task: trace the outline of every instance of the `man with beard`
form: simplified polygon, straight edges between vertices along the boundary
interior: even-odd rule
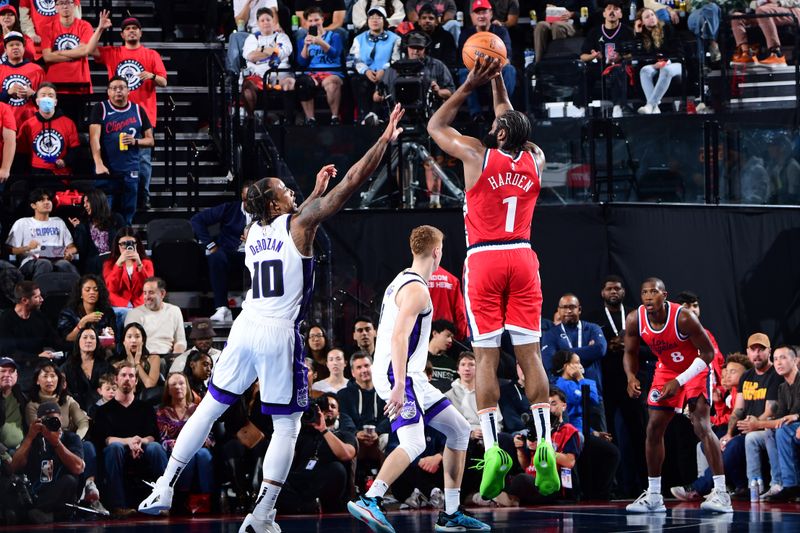
[[[144,301],[143,305],[132,309],[126,316],[125,325],[135,322],[142,325],[147,335],[147,349],[150,354],[181,354],[186,348],[186,341],[182,315],[180,308],[164,301],[166,294],[166,286],[164,281],[156,276],[146,279],[143,286],[143,293]]]
[[[124,478],[129,466],[133,466],[139,475],[151,481],[164,471],[167,464],[167,455],[158,440],[158,432],[155,413],[149,405],[135,398],[137,380],[135,365],[126,361],[120,364],[116,376],[117,390],[114,398],[97,409],[92,431],[95,444],[104,464],[105,484],[104,498],[113,515],[120,517],[130,516],[136,511],[126,505]]]
[[[456,43],[451,33],[443,29],[440,24],[434,7],[430,4],[426,3],[419,8],[418,15],[419,18],[415,24],[415,29],[425,32],[431,38],[431,44],[429,48],[429,55],[434,58],[451,67],[457,65],[457,50]]]
[[[208,354],[215,366],[221,351],[213,347],[213,339],[216,335],[210,319],[204,318],[197,318],[192,323],[191,331],[189,336],[189,340],[194,342],[194,346],[190,349],[184,352],[175,358],[169,370],[170,373],[183,371],[187,361],[194,353]]]
[[[531,125],[525,114],[513,110],[504,85],[500,61],[479,58],[463,85],[437,110],[428,123],[427,131],[440,148],[463,163],[466,189],[465,222],[467,241],[467,256],[464,267],[465,302],[477,360],[477,403],[486,452],[480,492],[483,499],[493,499],[502,491],[512,458],[497,445],[497,406],[500,394],[497,373],[499,362],[501,337],[504,330],[509,331],[517,360],[525,376],[526,395],[529,399],[537,434],[546,437],[539,440],[536,453],[536,484],[541,494],[548,495],[559,490],[561,485],[551,438],[549,387],[540,352],[542,295],[537,256],[530,244],[532,216],[541,186],[539,171],[546,162],[540,147],[528,141]],[[490,132],[481,140],[463,135],[450,126],[464,101],[479,87],[491,81],[495,117]]]
[[[142,30],[140,21],[133,17],[128,17],[121,22],[121,33],[124,45],[120,46],[105,46],[94,49],[92,54],[98,62],[106,65],[109,79],[118,76],[126,79],[130,90],[129,100],[142,106],[151,124],[154,129],[157,123],[157,108],[156,87],[163,88],[167,86],[167,72],[160,55],[155,51],[146,47],[141,44]],[[139,198],[144,209],[150,207],[149,189],[152,170],[152,149],[148,147],[139,147]]]

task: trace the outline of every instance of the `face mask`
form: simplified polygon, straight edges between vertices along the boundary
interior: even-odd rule
[[[482,144],[487,148],[492,149],[497,149],[498,145],[497,134],[495,133],[487,132],[481,140]]]
[[[55,108],[55,99],[50,97],[41,97],[38,101],[39,109],[42,113],[47,114],[52,113]]]

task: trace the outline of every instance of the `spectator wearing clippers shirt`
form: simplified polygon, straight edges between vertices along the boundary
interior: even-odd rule
[[[6,54],[6,58],[0,64],[0,86],[2,90],[0,94],[0,100],[10,105],[13,110],[17,124],[20,125],[33,115],[36,111],[36,107],[33,97],[44,79],[44,70],[37,64],[24,58],[25,49],[23,35],[18,32],[8,32],[3,39]]]
[[[141,44],[142,30],[140,21],[133,17],[128,17],[121,22],[121,33],[124,44],[120,46],[102,46],[93,51],[93,56],[98,62],[106,65],[109,79],[117,75],[127,80],[130,92],[129,101],[138,104],[143,108],[153,128],[157,125],[157,106],[156,87],[167,87],[167,72],[159,53]],[[139,198],[144,206],[149,207],[150,197],[149,189],[152,170],[152,148],[139,147]]]

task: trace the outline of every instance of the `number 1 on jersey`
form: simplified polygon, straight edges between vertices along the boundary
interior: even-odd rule
[[[505,231],[511,234],[514,230],[515,222],[515,217],[518,197],[508,197],[503,200],[502,204],[508,204],[505,225]]]

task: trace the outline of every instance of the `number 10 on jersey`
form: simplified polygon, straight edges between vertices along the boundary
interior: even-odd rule
[[[284,295],[284,285],[282,264],[282,260],[270,260],[266,261],[253,262],[252,298],[262,298],[279,297]]]

